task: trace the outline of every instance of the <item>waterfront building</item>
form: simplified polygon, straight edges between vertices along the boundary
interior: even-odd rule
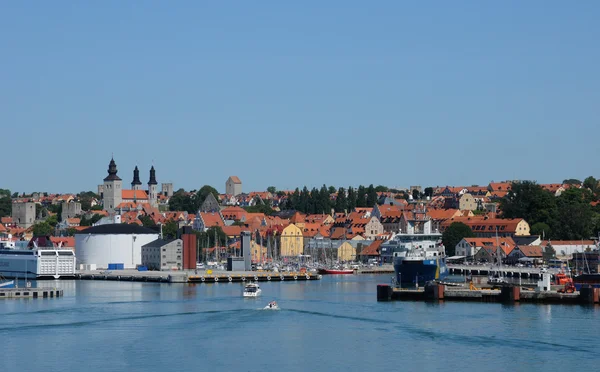
[[[159,235],[157,231],[137,225],[117,223],[94,226],[78,232],[75,235],[75,246],[78,256],[78,261],[83,264],[94,264],[99,268],[108,268],[108,263],[118,263],[123,264],[125,268],[134,268],[141,263],[141,247],[146,244],[158,239]]]
[[[142,265],[147,267],[150,270],[157,270],[161,271],[170,270],[181,270],[183,263],[183,241],[180,239],[171,239],[167,240],[159,238],[142,246]]]
[[[280,237],[280,248],[281,256],[287,257],[291,257],[296,256],[303,254],[303,250],[304,246],[302,229],[301,229],[293,223],[284,228]]]
[[[494,248],[499,245],[505,247],[508,252],[512,251],[512,250],[516,245],[512,238],[508,237],[504,237],[496,239],[495,237],[491,238],[464,238],[456,245],[455,250],[455,255],[465,257],[472,257],[476,255],[482,248]]]

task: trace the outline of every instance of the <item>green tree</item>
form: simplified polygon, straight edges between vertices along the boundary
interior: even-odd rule
[[[0,198],[0,217],[10,216],[12,212],[12,202],[10,197],[4,197]]]
[[[244,210],[246,210],[246,212],[253,213],[263,213],[266,215],[271,215],[275,213],[275,212],[269,205],[263,204],[259,204],[252,206],[244,207]]]
[[[213,187],[209,185],[205,185],[200,188],[200,189],[196,194],[195,203],[196,207],[193,212],[187,212],[190,213],[196,213],[196,212],[205,200],[208,195],[212,193],[216,200],[218,200],[219,196],[219,194],[217,190]]]
[[[592,176],[590,176],[586,178],[583,183],[583,187],[589,189],[592,193],[593,194],[597,194],[598,190],[598,180],[597,180]]]
[[[346,190],[342,187],[340,187],[337,193],[337,195],[335,203],[335,211],[340,213],[345,211],[348,207],[346,195]]]
[[[169,210],[174,211],[186,211],[189,213],[197,213],[198,207],[195,202],[188,193],[186,193],[184,189],[178,189],[172,196],[169,200]]]
[[[426,187],[424,191],[424,195],[427,197],[432,197],[433,195],[434,190],[433,187]]]
[[[413,200],[419,200],[420,198],[420,193],[417,189],[413,189],[412,194]]]
[[[74,228],[70,227],[68,228],[67,228],[65,233],[67,237],[68,236],[74,236],[77,232],[78,230]]]
[[[95,193],[91,191],[81,191],[77,196],[78,199],[81,204],[82,211],[89,211],[91,208],[91,204],[93,199],[99,199],[99,196]]]
[[[336,192],[336,188],[333,186],[329,186],[328,189],[330,195],[333,194],[337,193]]]
[[[12,198],[18,198],[19,197],[19,193],[18,192],[14,192],[12,195]]]
[[[57,203],[59,204],[50,204],[46,207],[48,211],[49,211],[58,215],[62,214],[62,203]]]
[[[375,191],[378,192],[389,192],[389,188],[385,186],[381,185],[379,185],[375,187]]]
[[[542,222],[548,225],[555,232],[554,226],[556,222],[557,212],[557,205],[556,197],[551,193],[532,181],[513,182],[512,188],[504,198],[500,200],[500,207],[503,218],[524,218],[531,226],[538,222]]]
[[[145,215],[141,215],[137,218],[141,221],[143,226],[145,227],[152,228],[156,228],[156,224],[153,219],[149,216]]]
[[[50,236],[54,233],[54,229],[51,225],[46,222],[39,222],[33,225],[33,236]]]
[[[593,234],[594,226],[594,214],[592,206],[590,205],[591,197],[591,192],[586,189],[571,188],[563,192],[557,199],[558,217],[553,229],[555,235],[558,239],[569,240],[587,239]]]
[[[352,186],[351,185],[348,189],[347,198],[347,211],[350,212],[354,210],[357,206],[357,196],[356,192]]]
[[[363,185],[359,185],[359,186],[356,193],[356,207],[367,207],[367,198],[366,200],[367,194],[366,189]]]
[[[377,192],[374,187],[373,184],[370,184],[367,189],[366,192],[366,206],[369,207],[373,207],[377,204],[378,198]]]
[[[178,225],[175,221],[171,220],[168,220],[162,227],[162,233],[165,238],[168,239],[170,238],[173,239],[177,237]]]
[[[9,189],[1,189],[0,187],[0,198],[8,197],[9,198],[11,197],[11,193]]]
[[[565,179],[564,181],[563,179],[563,184],[572,185],[581,185],[582,182],[580,180],[576,179]]]
[[[52,215],[54,216],[50,216],[44,221],[47,223],[53,228],[55,228],[59,221],[58,220],[58,215]]]
[[[267,188],[267,192],[272,193],[270,194],[275,194],[276,192],[277,191],[275,186],[270,186],[268,187]]]
[[[476,237],[475,235],[469,226],[461,222],[453,222],[444,232],[442,236],[442,241],[444,245],[446,252],[447,256],[455,256],[455,251],[456,245],[464,238]]]
[[[550,227],[545,223],[543,222],[538,222],[533,225],[532,225],[530,229],[530,233],[533,235],[537,235],[541,236],[546,237],[552,236]]]
[[[319,200],[317,213],[330,213],[331,207],[332,209],[332,204],[329,190],[325,184],[324,183],[319,191],[319,192],[318,196]]]

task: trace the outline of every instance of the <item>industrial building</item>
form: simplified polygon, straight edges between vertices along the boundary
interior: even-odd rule
[[[183,266],[183,239],[172,239],[166,240],[160,238],[142,246],[142,265],[147,267],[150,270],[181,270]]]
[[[142,263],[141,254],[143,246],[158,239],[159,235],[156,231],[139,225],[121,224],[106,224],[91,227],[75,234],[75,247],[77,252],[78,260],[81,264],[95,264],[98,269],[104,269],[108,268],[108,264],[123,264],[124,268],[135,268]]]

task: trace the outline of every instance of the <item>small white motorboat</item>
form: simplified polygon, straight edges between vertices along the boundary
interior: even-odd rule
[[[272,301],[263,309],[268,310],[279,310],[278,304],[274,301]]]
[[[260,295],[262,291],[257,283],[254,283],[250,282],[245,286],[243,294],[243,297],[257,297]]]

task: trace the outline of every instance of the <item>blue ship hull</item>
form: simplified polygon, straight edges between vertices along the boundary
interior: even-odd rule
[[[396,282],[406,284],[415,284],[424,285],[426,282],[434,280],[444,280],[448,275],[448,269],[445,262],[445,259],[432,260],[420,260],[416,261],[408,260],[402,260],[394,263]]]

